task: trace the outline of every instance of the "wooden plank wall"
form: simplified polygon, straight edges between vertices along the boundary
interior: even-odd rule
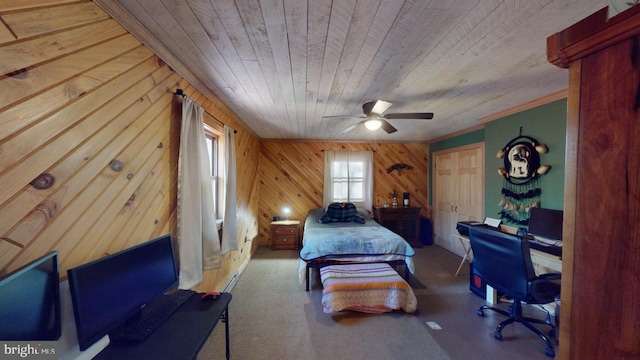
[[[421,206],[421,216],[431,218],[428,203],[429,145],[421,143],[350,142],[341,143],[326,141],[297,141],[263,140],[261,144],[259,173],[260,177],[260,197],[259,206],[261,243],[268,243],[270,223],[275,215],[284,216],[282,209],[287,204],[292,210],[290,218],[303,220],[310,209],[321,207],[323,195],[324,158],[323,150],[374,150],[374,205],[382,205],[385,199],[389,201],[388,193],[394,189],[401,193],[410,192],[411,206]],[[398,163],[406,163],[414,168],[410,170],[394,171],[387,173],[387,168]]]
[[[237,190],[238,206],[238,250],[224,255],[222,269],[207,272],[200,289],[218,289],[247,263],[258,231],[257,208],[259,141],[229,109],[220,106],[220,100],[206,98],[93,3],[88,1],[44,0],[38,1],[12,1],[0,4],[0,273],[8,272],[54,249],[60,251],[61,275],[65,275],[67,269],[162,235],[176,232],[176,189],[180,123],[180,104],[170,92],[179,87],[221,121],[237,129],[236,149],[239,165]]]

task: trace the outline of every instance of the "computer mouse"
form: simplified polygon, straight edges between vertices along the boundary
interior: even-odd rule
[[[201,297],[202,300],[216,300],[219,295],[219,293],[215,291],[209,291],[211,292],[204,293]]]

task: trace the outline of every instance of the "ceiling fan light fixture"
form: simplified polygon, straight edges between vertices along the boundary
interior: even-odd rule
[[[364,124],[366,128],[373,131],[379,129],[382,125],[382,121],[375,119],[371,119],[373,120],[367,120]]]

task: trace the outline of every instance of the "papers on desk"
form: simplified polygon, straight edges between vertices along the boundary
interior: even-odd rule
[[[486,224],[495,228],[499,228],[501,221],[501,220],[493,218],[487,217],[484,222]]]

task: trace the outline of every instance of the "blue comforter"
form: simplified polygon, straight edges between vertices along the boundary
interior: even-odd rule
[[[330,257],[386,255],[395,255],[409,257],[416,255],[414,249],[400,236],[380,225],[369,216],[365,216],[365,223],[361,224],[353,222],[343,222],[319,223],[319,219],[324,213],[324,208],[318,208],[310,211],[305,222],[303,237],[303,247],[300,253],[300,258],[305,261],[310,261]]]

